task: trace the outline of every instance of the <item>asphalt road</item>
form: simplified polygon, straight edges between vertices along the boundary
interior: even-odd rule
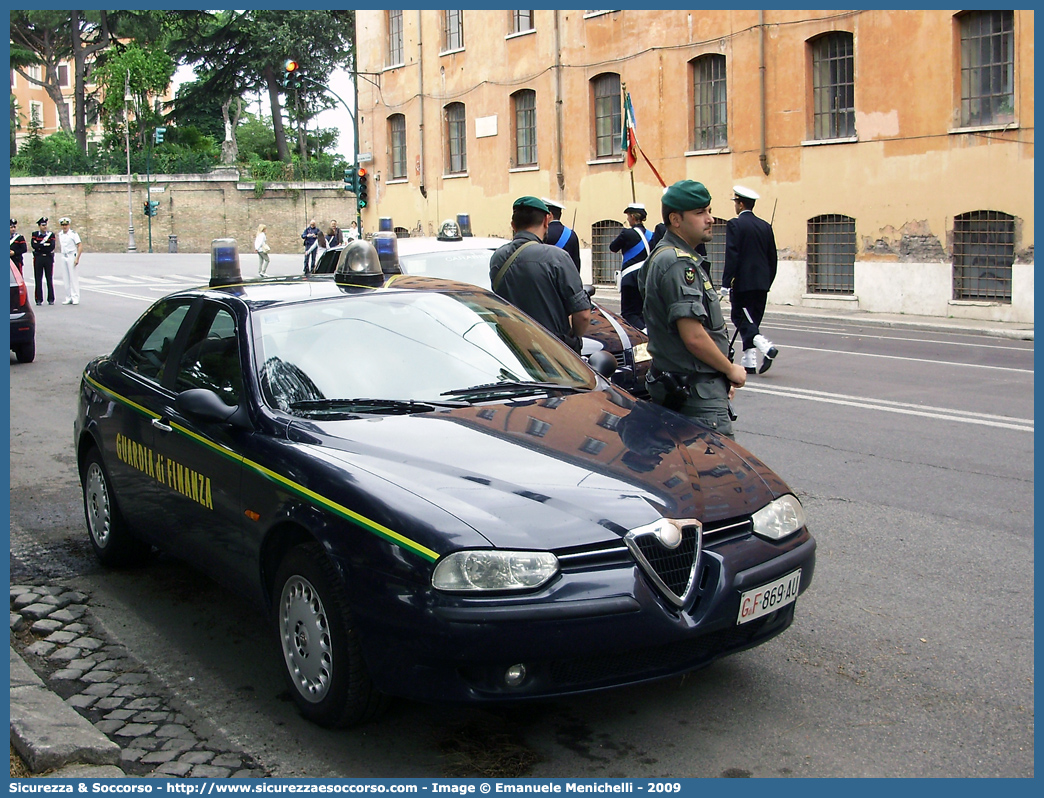
[[[166,557],[138,571],[111,573],[96,566],[86,540],[72,446],[72,427],[79,376],[88,358],[111,349],[152,300],[181,285],[206,281],[208,255],[86,255],[82,259],[81,305],[39,308],[37,361],[11,367],[11,557],[91,595],[91,609],[137,658],[277,776],[423,777],[448,774],[470,740],[508,761],[512,755],[530,763],[525,775],[536,777],[696,776],[817,777],[1030,777],[1034,775],[1033,590],[1033,343],[982,336],[882,328],[770,315],[762,329],[782,350],[773,369],[749,382],[736,398],[738,440],[781,474],[802,498],[819,545],[815,582],[798,603],[795,625],[776,640],[686,677],[620,691],[489,712],[397,701],[383,721],[355,730],[331,732],[300,720],[283,687],[277,656],[262,618],[240,600]],[[291,274],[299,268],[298,256],[274,256],[270,274]]]

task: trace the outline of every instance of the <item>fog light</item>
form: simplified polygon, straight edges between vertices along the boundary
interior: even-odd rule
[[[522,684],[526,677],[526,669],[524,664],[519,663],[508,668],[505,672],[504,679],[508,687],[516,687]]]

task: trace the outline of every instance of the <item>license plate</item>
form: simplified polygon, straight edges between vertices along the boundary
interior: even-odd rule
[[[745,592],[741,596],[739,613],[736,624],[743,624],[754,620],[791,603],[795,601],[799,593],[801,576],[801,568],[778,579],[773,582]]]

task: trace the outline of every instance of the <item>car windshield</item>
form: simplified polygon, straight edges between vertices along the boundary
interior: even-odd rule
[[[423,275],[455,280],[472,284],[485,288],[490,288],[489,265],[493,250],[484,248],[471,250],[449,250],[412,254],[399,254],[399,261],[403,272],[412,275]]]
[[[508,304],[484,291],[381,291],[261,309],[253,313],[259,340],[259,378],[268,404],[302,416],[320,405],[329,409],[335,402],[362,398],[404,402],[430,402],[435,405],[509,398],[551,390],[589,390],[597,385],[593,373],[567,346]]]

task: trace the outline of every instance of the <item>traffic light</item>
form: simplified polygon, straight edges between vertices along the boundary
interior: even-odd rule
[[[297,89],[301,87],[300,70],[300,66],[298,62],[291,59],[284,62],[284,86],[289,89]]]
[[[368,171],[363,167],[358,167],[356,175],[357,185],[356,191],[357,199],[357,207],[361,209],[366,207],[368,203]]]
[[[145,201],[143,204],[143,211],[145,216],[150,217],[155,217],[158,213],[158,201]]]
[[[355,167],[349,167],[344,170],[344,187],[346,191],[357,193],[358,189],[358,185]]]
[[[166,130],[166,127],[157,127],[155,130],[155,143],[158,144],[163,143]]]

